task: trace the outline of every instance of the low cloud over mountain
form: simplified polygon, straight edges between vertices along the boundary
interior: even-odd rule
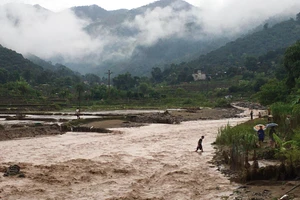
[[[167,41],[173,41],[172,53],[166,58],[160,58],[150,64],[170,61],[182,56],[192,55],[198,53],[204,53],[221,45],[220,38],[224,43],[240,34],[245,33],[275,14],[293,15],[298,11],[294,8],[300,8],[299,3],[295,0],[278,1],[272,0],[261,1],[255,0],[247,0],[243,1],[235,0],[222,1],[218,0],[206,1],[202,0],[202,6],[198,8],[180,0],[162,0],[136,9],[130,10],[106,11],[98,6],[78,7],[56,13],[37,6],[33,6],[22,4],[7,4],[0,7],[0,22],[1,26],[0,39],[0,44],[24,54],[30,53],[47,60],[59,61],[65,63],[81,63],[95,67],[100,67],[105,62],[125,61],[132,58],[140,49],[149,48]],[[174,48],[181,49],[180,55],[174,55]],[[77,68],[76,70],[84,73],[89,69]],[[187,45],[176,46],[176,44],[186,43]],[[160,54],[168,54],[168,52],[161,52]],[[102,15],[98,15],[101,11]]]

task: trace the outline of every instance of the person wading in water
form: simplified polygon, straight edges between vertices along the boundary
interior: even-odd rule
[[[196,153],[198,150],[202,150],[200,151],[203,152],[203,149],[202,142],[204,138],[204,136],[201,136],[201,137],[198,142],[198,145],[195,151]]]

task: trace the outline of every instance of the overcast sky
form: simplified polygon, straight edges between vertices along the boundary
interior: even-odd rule
[[[3,4],[15,2],[16,3],[20,3],[33,4],[31,5],[37,4],[41,5],[43,7],[53,11],[60,11],[67,8],[75,6],[88,5],[96,4],[97,5],[107,10],[113,10],[125,8],[126,9],[131,9],[136,8],[153,2],[156,0],[0,0],[0,5]],[[195,6],[199,6],[202,0],[187,0],[185,1]],[[223,0],[218,1],[223,2]]]

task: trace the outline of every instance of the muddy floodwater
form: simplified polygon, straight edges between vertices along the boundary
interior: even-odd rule
[[[152,124],[148,126],[129,128],[115,128],[113,133],[106,134],[96,133],[78,133],[70,132],[57,136],[20,139],[0,142],[0,160],[1,166],[8,166],[12,164],[18,164],[25,175],[24,178],[0,176],[0,199],[10,200],[21,199],[27,200],[44,199],[50,200],[77,199],[83,200],[92,199],[98,200],[137,199],[189,200],[194,199],[220,199],[224,196],[230,195],[237,185],[231,182],[218,171],[216,167],[208,162],[212,160],[214,149],[211,143],[215,141],[219,128],[228,124],[233,125],[246,121],[246,118],[236,118],[234,119],[210,120],[183,122],[177,125],[163,124]],[[195,153],[198,140],[202,135],[206,136],[203,141],[204,153]]]

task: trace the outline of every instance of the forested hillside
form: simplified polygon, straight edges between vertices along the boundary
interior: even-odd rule
[[[239,74],[250,72],[264,72],[268,74],[273,73],[277,70],[279,70],[277,74],[279,76],[280,69],[276,68],[281,61],[286,48],[293,44],[300,39],[300,13],[295,18],[276,24],[270,27],[265,23],[263,30],[258,31],[244,36],[217,49],[199,57],[199,58],[189,62],[183,62],[179,64],[174,64],[168,65],[163,68],[155,67],[152,71],[152,76],[157,82],[166,81],[173,84],[183,82],[188,82],[192,80],[191,74],[200,69],[204,73],[209,75],[214,78],[225,76],[233,76]]]
[[[5,83],[13,81],[17,81],[24,80],[28,82],[33,85],[46,84],[53,84],[58,79],[64,77],[80,77],[81,75],[77,73],[77,74],[65,66],[59,64],[53,65],[52,64],[42,60],[37,57],[31,56],[32,59],[35,59],[36,64],[25,58],[20,54],[12,50],[6,48],[0,45],[0,67],[1,83]]]
[[[26,59],[20,54],[16,52],[6,48],[0,45],[0,79],[1,83],[5,83],[11,81],[16,81],[20,79],[21,77],[27,81],[36,82],[39,78],[43,71],[43,68],[33,63]]]
[[[91,36],[96,37],[102,34],[101,30],[109,31],[112,36],[118,36],[117,41],[130,41],[134,38],[135,42],[131,45],[126,44],[127,47],[122,47],[125,49],[129,46],[134,48],[125,50],[125,52],[132,52],[126,56],[126,59],[120,59],[106,60],[98,64],[80,63],[69,62],[65,64],[80,72],[89,69],[92,73],[99,74],[103,74],[110,70],[117,74],[123,74],[129,72],[134,75],[141,76],[149,76],[152,68],[158,66],[162,66],[171,62],[176,63],[196,59],[199,54],[203,54],[219,47],[234,38],[225,34],[217,36],[213,35],[207,35],[204,30],[200,22],[196,20],[196,14],[201,13],[201,10],[182,0],[162,0],[131,10],[125,10],[107,11],[95,5],[91,6],[84,6],[71,8],[77,16],[84,19],[87,18],[92,21],[85,29]],[[148,30],[149,22],[151,26],[155,23],[158,23],[154,26],[166,26],[168,23],[168,28],[160,33],[158,30]],[[111,51],[120,53],[119,50],[122,45],[118,44],[106,49],[106,53]],[[138,40],[145,35],[151,35],[152,39],[149,42],[143,43],[149,39],[145,38],[140,41]],[[184,15],[191,16],[187,19],[181,19],[178,15]],[[139,27],[136,22],[142,19],[143,27]],[[160,10],[167,13],[167,17],[156,12]],[[177,33],[169,30],[179,30],[180,34]],[[155,16],[161,16],[157,20]],[[115,49],[116,45],[119,49]],[[150,21],[149,17],[153,18]]]
[[[77,91],[82,91],[83,87],[82,82],[84,81],[90,85],[100,83],[100,78],[92,74],[87,74],[84,76],[74,72],[65,66],[60,64],[53,65],[42,60],[37,57],[31,56],[38,65],[26,59],[20,54],[12,50],[6,48],[0,45],[0,105],[3,104],[20,103],[24,104],[30,102],[41,103],[48,99],[61,99],[61,101],[66,102],[66,97],[71,100],[76,99]]]
[[[271,51],[285,48],[293,44],[300,39],[300,16],[298,13],[296,20],[292,19],[277,24],[271,27],[269,27],[266,23],[263,30],[254,33],[240,38],[235,41],[231,42],[220,48],[200,57],[198,61],[196,62],[199,68],[204,69],[208,73],[214,73],[218,71],[226,71],[230,67],[239,67],[244,66],[245,62],[248,57],[258,57]]]

